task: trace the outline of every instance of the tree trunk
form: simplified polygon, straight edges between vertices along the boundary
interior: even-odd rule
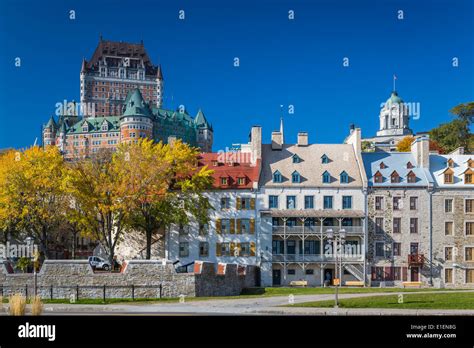
[[[149,260],[151,259],[151,250],[152,238],[152,234],[153,230],[151,228],[147,228],[146,233],[146,259]]]

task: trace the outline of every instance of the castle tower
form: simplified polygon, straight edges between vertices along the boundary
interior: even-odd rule
[[[197,138],[197,143],[200,148],[202,152],[212,152],[213,136],[213,130],[212,125],[209,124],[203,113],[200,108],[194,120],[196,126]]]
[[[128,94],[124,113],[120,118],[120,122],[121,142],[137,142],[139,138],[152,138],[153,132],[153,115],[148,105],[145,101],[139,89],[138,88]]]
[[[156,104],[158,108],[162,108],[163,96],[164,80],[162,72],[161,65],[159,65],[157,69],[157,73],[156,82],[157,86],[156,99]]]
[[[379,115],[380,125],[378,133],[377,131],[377,136],[386,136],[409,135],[413,134],[412,130],[409,127],[409,111],[407,106],[399,96],[397,92],[393,91],[382,108]]]
[[[58,128],[53,116],[52,115],[46,125],[43,125],[42,138],[43,136],[43,146],[51,145],[55,145],[56,143],[56,135]]]

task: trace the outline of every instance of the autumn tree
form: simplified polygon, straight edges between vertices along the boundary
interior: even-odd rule
[[[66,202],[61,187],[63,168],[63,159],[58,149],[52,146],[45,149],[35,146],[21,152],[12,151],[2,156],[0,162],[0,225],[4,227],[14,225],[36,239],[40,243],[41,258],[48,258],[48,241],[63,219],[62,208]]]
[[[83,234],[100,242],[108,255],[111,265],[115,254],[115,249],[122,239],[124,230],[124,222],[127,213],[126,202],[127,190],[124,181],[124,174],[111,152],[107,151],[101,151],[91,158],[82,159],[68,165],[63,184],[64,190],[70,198],[69,204],[75,208],[69,211],[69,218],[71,223],[75,223],[81,230]]]
[[[197,169],[197,162],[198,150],[177,140],[172,144],[155,143],[151,140],[141,138],[138,143],[126,144],[121,145],[115,156],[115,162],[121,169],[128,194],[125,199],[129,212],[126,222],[128,228],[142,231],[146,237],[146,258],[151,259],[152,237],[174,223],[187,224],[191,216],[201,223],[207,223],[207,213],[211,206],[202,192],[212,184],[211,172],[205,168]]]
[[[415,139],[413,136],[406,136],[398,142],[396,148],[398,152],[410,152],[411,150],[411,145]]]

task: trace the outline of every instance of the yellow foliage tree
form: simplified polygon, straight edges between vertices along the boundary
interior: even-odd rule
[[[411,150],[411,146],[412,142],[416,139],[412,136],[407,136],[400,140],[396,148],[398,152],[410,152]]]

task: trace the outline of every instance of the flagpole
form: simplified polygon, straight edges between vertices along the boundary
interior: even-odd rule
[[[396,81],[395,75],[393,75],[393,91],[396,91],[396,84],[395,79]]]

